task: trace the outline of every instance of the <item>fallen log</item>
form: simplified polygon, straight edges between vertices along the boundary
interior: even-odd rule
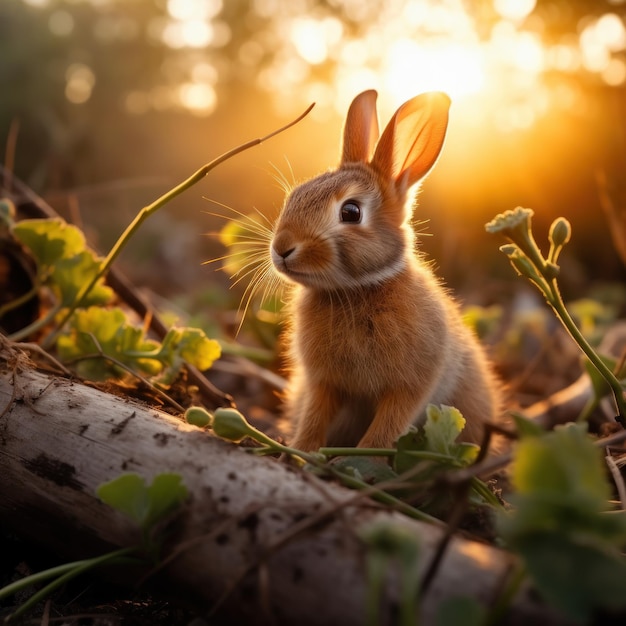
[[[0,350],[0,524],[54,550],[66,558],[89,557],[110,548],[134,545],[138,531],[129,520],[97,499],[96,487],[126,472],[137,472],[148,480],[163,471],[179,473],[191,495],[168,532],[169,557],[158,575],[173,593],[183,593],[207,613],[220,600],[222,613],[238,623],[316,626],[322,624],[364,625],[368,592],[365,545],[359,533],[373,523],[385,523],[419,536],[421,574],[426,571],[442,539],[443,530],[378,507],[353,492],[266,458],[259,458],[165,413],[69,380],[33,370],[15,350]],[[433,580],[420,602],[422,624],[434,624],[439,607],[450,598],[467,595],[490,607],[500,595],[515,564],[515,557],[503,550],[455,536],[448,547]],[[566,624],[525,588],[514,600],[505,618],[506,624]],[[381,605],[381,624],[393,624],[399,601],[398,586],[390,575]]]

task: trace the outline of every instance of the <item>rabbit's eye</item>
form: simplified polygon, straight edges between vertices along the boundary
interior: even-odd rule
[[[345,223],[359,223],[361,220],[361,209],[357,203],[352,200],[347,200],[341,207],[341,221]]]

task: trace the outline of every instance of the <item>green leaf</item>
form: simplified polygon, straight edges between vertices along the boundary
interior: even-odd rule
[[[154,477],[153,481],[148,490],[149,509],[148,514],[144,522],[144,526],[150,526],[164,517],[177,507],[181,505],[188,495],[188,491],[182,482],[182,478],[179,474],[171,473],[162,473]]]
[[[362,528],[359,532],[360,538],[365,542],[369,550],[391,558],[398,558],[404,565],[412,567],[416,565],[419,557],[420,546],[418,537],[412,532],[401,525],[386,521],[379,521]]]
[[[81,289],[99,271],[101,260],[88,248],[83,234],[77,227],[68,224],[60,218],[22,220],[11,229],[15,237],[30,249],[37,262],[39,277],[43,283],[49,283],[62,306],[68,307],[72,305]],[[100,279],[92,289],[84,301],[83,306],[94,304],[104,304],[110,301],[114,292],[104,284],[104,280]]]
[[[527,569],[541,593],[549,602],[560,609],[572,619],[582,623],[588,621],[595,609],[600,608],[615,610],[626,608],[626,562],[617,549],[600,540],[587,537],[573,537],[559,533],[537,533],[526,536],[517,546],[523,555]]]
[[[410,482],[415,486],[400,493],[405,497],[411,497],[413,502],[419,502],[419,507],[436,515],[444,515],[453,503],[450,493],[432,488],[440,474],[474,463],[479,452],[479,447],[474,444],[455,441],[464,428],[465,421],[460,412],[455,408],[443,405],[439,407],[430,404],[427,408],[426,420],[422,428],[411,427],[408,433],[400,438],[396,444],[397,452],[394,458],[393,468],[399,476],[413,470]],[[484,494],[488,493],[489,488],[478,480],[472,486],[471,496],[473,504],[494,502],[493,498],[485,499]]]
[[[23,244],[29,248],[39,265],[45,268],[50,268],[59,260],[63,258],[70,258],[84,251],[86,246],[84,235],[77,227],[67,224],[62,218],[51,218],[47,219],[37,219],[23,220],[14,225],[12,231],[14,236]]]
[[[150,504],[148,491],[146,487],[144,478],[134,473],[124,474],[109,482],[100,485],[97,489],[97,496],[106,504],[126,515],[139,525],[142,526],[148,516],[150,509]]]
[[[159,347],[158,341],[146,340],[142,329],[130,325],[124,312],[118,308],[106,309],[99,307],[91,307],[77,312],[73,316],[67,332],[59,337],[57,347],[60,358],[65,361],[95,354],[98,350],[94,338],[104,353],[133,368],[149,375],[154,375],[162,371],[162,364],[154,358],[154,353]],[[79,362],[76,367],[79,374],[92,380],[105,380],[112,377],[123,377],[126,372],[102,358],[95,358]]]
[[[478,601],[473,598],[466,596],[457,596],[445,600],[439,607],[436,620],[436,626],[481,626],[487,623],[487,611]]]
[[[357,476],[361,480],[369,484],[375,484],[399,477],[386,462],[370,457],[352,457],[348,456],[339,458],[333,462],[333,467],[338,470],[348,474]]]
[[[171,328],[163,340],[158,357],[167,367],[159,382],[165,385],[170,385],[177,376],[185,363],[196,367],[202,371],[209,369],[214,362],[221,354],[221,348],[218,342],[207,337],[203,330],[195,328],[183,328]]]
[[[50,277],[53,283],[53,289],[56,293],[63,306],[68,307],[74,303],[80,291],[85,284],[89,283],[98,272],[100,267],[100,260],[88,249],[72,257],[59,259],[51,270]],[[100,278],[81,303],[83,307],[106,304],[113,298],[113,290],[104,284],[104,279]]]
[[[249,267],[250,260],[250,256],[246,250],[238,249],[237,244],[243,241],[249,241],[251,236],[257,238],[259,235],[259,230],[266,228],[259,216],[255,214],[245,215],[239,220],[228,221],[219,233],[220,242],[226,247],[234,251],[224,261],[223,268],[229,275],[234,276]]]
[[[621,608],[626,606],[626,563],[619,551],[626,538],[626,515],[622,512],[609,514],[607,501],[611,494],[601,453],[587,434],[585,424],[567,424],[541,436],[525,437],[518,443],[511,471],[513,484],[518,491],[508,499],[517,508],[499,517],[500,533],[509,546],[519,552],[540,593],[571,617],[585,620],[595,608]]]
[[[151,485],[147,487],[144,478],[135,473],[127,473],[97,487],[97,495],[105,503],[128,516],[144,530],[152,526],[184,501],[189,493],[183,483],[180,475],[172,473],[163,473],[155,476]]]
[[[542,437],[523,438],[517,445],[517,449],[512,468],[512,478],[514,486],[519,494],[544,495],[557,497],[567,493],[573,500],[581,498],[594,503],[598,510],[602,510],[610,496],[610,491],[601,452],[594,444],[587,434],[585,425],[569,424],[558,428]]]
[[[520,438],[536,436],[541,436],[546,433],[545,429],[535,421],[528,418],[521,414],[513,412],[511,414],[515,424],[517,432]]]
[[[450,455],[457,438],[462,431],[465,425],[465,420],[459,410],[453,407],[442,405],[440,407],[430,404],[427,408],[426,413],[427,417],[424,426],[424,431],[427,439],[428,449],[444,454]]]

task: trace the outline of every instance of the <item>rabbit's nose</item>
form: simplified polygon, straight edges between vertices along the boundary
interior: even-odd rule
[[[297,242],[294,236],[289,231],[283,230],[275,236],[272,242],[272,254],[284,261],[296,251],[297,246]]]
[[[279,250],[277,250],[278,254],[284,259],[286,259],[296,250],[295,246],[283,251]]]

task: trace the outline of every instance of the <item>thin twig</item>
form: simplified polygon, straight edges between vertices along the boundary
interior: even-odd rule
[[[185,413],[185,408],[172,398],[126,364],[112,356],[105,354],[98,340],[92,332],[86,333],[90,337],[96,348],[97,352],[92,354],[78,356],[66,362],[69,364],[92,359],[103,359],[122,369],[137,379],[160,398],[181,413]]]
[[[42,345],[46,347],[52,344],[59,333],[99,280],[104,277],[119,254],[143,222],[159,209],[176,197],[197,183],[216,167],[239,153],[256,146],[297,124],[310,112],[314,105],[308,107],[306,111],[289,123],[263,137],[252,140],[233,149],[221,155],[205,165],[184,181],[168,191],[155,201],[142,209],[115,243],[109,253],[101,263],[97,273],[93,276],[91,280],[83,286],[72,305],[63,316],[57,326],[43,341]]]

